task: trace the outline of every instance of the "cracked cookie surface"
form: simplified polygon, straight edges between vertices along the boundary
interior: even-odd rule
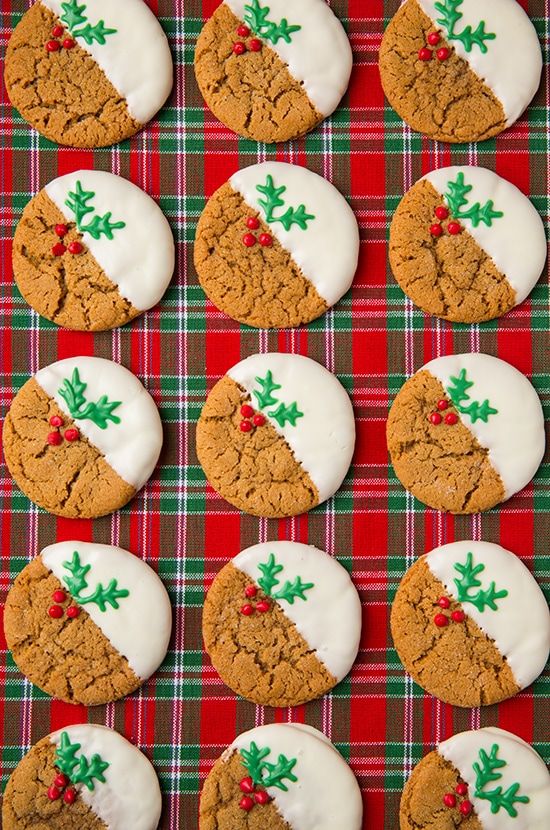
[[[245,588],[254,584],[248,576],[229,563],[220,571],[209,590],[205,601],[203,617],[203,633],[206,649],[215,668],[226,685],[247,699],[259,704],[279,707],[299,705],[324,695],[338,682],[319,660],[313,650],[278,604],[259,591],[254,601],[266,600],[270,605],[270,611],[246,616],[241,613]]]
[[[57,22],[56,16],[40,2],[36,2],[23,17],[13,32],[7,48],[5,70],[5,83],[12,104],[31,125],[47,138],[59,144],[75,147],[90,148],[111,145],[131,136],[141,129],[142,125],[131,117],[126,101],[115,88],[95,61],[78,43],[72,48],[49,52],[44,46],[52,37],[52,30]]]
[[[491,258],[478,244],[464,227],[458,236],[445,233],[435,238],[430,232],[435,209],[442,204],[442,198],[429,181],[420,180],[402,199],[393,218],[390,231],[389,256],[393,274],[402,289],[423,311],[454,322],[471,323],[494,319],[504,314],[516,305],[516,293],[504,275],[499,271]],[[441,224],[445,228],[452,217]]]
[[[62,412],[53,399],[46,394],[33,377],[18,392],[4,421],[2,437],[6,464],[17,484],[27,497],[50,513],[70,518],[95,518],[112,512],[127,504],[137,491],[113,470],[99,451],[82,434],[76,442],[63,441],[59,446],[48,445],[47,436],[52,430],[49,421],[52,416],[61,416],[65,428],[76,428],[76,424]]]
[[[415,130],[437,140],[452,143],[485,140],[503,131],[508,124],[502,104],[487,85],[475,74],[466,61],[459,57],[451,45],[442,38],[437,48],[449,48],[451,53],[447,60],[441,62],[434,56],[427,62],[418,59],[419,50],[426,46],[427,35],[437,29],[415,0],[408,0],[399,9],[387,27],[381,44],[379,64],[382,83],[386,97],[399,116]]]
[[[268,248],[258,244],[249,249],[242,242],[246,229],[246,218],[256,214],[230,184],[226,183],[210,198],[199,220],[194,249],[195,266],[204,291],[216,306],[233,318],[245,324],[263,328],[292,327],[307,323],[325,313],[328,308],[326,301],[321,297],[312,282],[305,277],[290,255],[273,235],[270,227],[258,216],[259,227],[255,233],[258,238],[263,233],[272,236],[272,244]]]
[[[118,287],[108,278],[85,244],[82,253],[74,256],[67,252],[62,256],[53,256],[52,247],[60,241],[54,230],[57,224],[66,224],[66,219],[43,189],[26,206],[16,230],[13,243],[12,258],[15,280],[25,300],[41,315],[59,325],[70,329],[86,331],[99,331],[113,328],[123,325],[142,313],[120,294]],[[63,241],[64,246],[81,239],[81,235],[72,224]]]
[[[241,432],[239,426],[242,419],[240,412],[242,405],[249,402],[236,382],[225,375],[212,389],[204,406],[197,425],[197,451],[199,460],[210,483],[224,499],[247,513],[270,518],[282,518],[306,512],[319,504],[318,491],[310,477],[296,460],[286,441],[269,422],[250,432]]]
[[[70,703],[81,703],[88,706],[103,704],[122,698],[137,689],[143,682],[131,669],[125,657],[118,653],[83,608],[75,619],[70,619],[65,615],[58,619],[51,618],[47,611],[53,605],[52,596],[55,591],[63,591],[69,600],[63,604],[65,608],[72,603],[69,594],[59,580],[44,565],[39,555],[19,574],[6,599],[4,622],[6,640],[18,667],[34,684],[54,697]]]
[[[242,22],[223,2],[205,25],[198,39],[195,54],[195,72],[199,88],[209,108],[219,120],[237,133],[254,140],[268,143],[285,141],[296,138],[312,130],[324,117],[313,105],[300,82],[293,78],[283,61],[264,41],[259,52],[248,51],[242,55],[234,54],[233,49],[237,37],[236,30]]]
[[[433,508],[458,514],[467,514],[488,510],[505,499],[505,491],[501,478],[490,463],[488,450],[482,447],[467,427],[459,421],[452,426],[430,424],[429,414],[437,409],[437,402],[447,396],[442,385],[429,371],[423,370],[418,372],[406,382],[396,397],[390,411],[387,423],[387,441],[393,467],[403,486],[422,502]]]
[[[2,811],[3,830],[84,830],[107,830],[107,825],[78,797],[73,804],[67,805],[62,798],[53,801],[48,798],[47,791],[56,775],[55,764],[56,747],[46,736],[36,744],[20,762],[9,779],[4,793]]]
[[[479,627],[467,614],[464,622],[453,622],[450,618],[452,611],[461,609],[460,603],[452,601],[447,612],[443,612],[437,603],[439,598],[448,596],[445,586],[431,573],[425,559],[419,559],[409,570],[402,580],[392,606],[391,627],[394,643],[405,669],[422,688],[450,705],[466,707],[494,704],[513,696],[520,690],[509,665],[494,643]],[[439,613],[444,613],[450,619],[446,627],[435,626],[434,617]]]

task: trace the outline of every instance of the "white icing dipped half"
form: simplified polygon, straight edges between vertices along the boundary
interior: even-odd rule
[[[449,0],[415,0],[434,23],[434,30],[440,31],[461,58],[467,61],[470,67],[492,91],[503,107],[508,127],[514,123],[528,106],[539,87],[543,63],[541,49],[537,33],[530,19],[516,0],[462,0],[455,8],[461,16],[452,30],[456,37],[450,37],[451,30],[447,24],[449,17],[440,11],[440,6],[448,7],[448,12],[454,11]],[[483,21],[484,33],[496,36],[490,39],[478,38],[484,48],[474,42],[469,50],[470,40],[464,32],[469,25],[474,33]]]
[[[529,685],[543,672],[550,650],[550,612],[544,595],[531,573],[517,556],[496,544],[485,542],[463,541],[444,545],[427,554],[425,560],[432,574],[443,583],[449,595],[462,604],[463,609],[495,644],[508,663],[521,690]]]
[[[255,35],[265,42],[287,66],[290,73],[296,80],[302,82],[304,90],[317,110],[326,117],[336,109],[348,86],[353,62],[351,47],[344,28],[324,0],[228,0],[224,1],[236,16],[248,24]],[[300,26],[299,30],[293,31],[286,37],[279,37],[275,41],[266,37],[251,24],[251,19],[246,8],[251,6],[257,6],[262,11],[268,9],[266,20],[278,25],[284,18],[291,27]]]
[[[438,745],[438,753],[454,766],[468,785],[468,800],[472,803],[483,830],[547,830],[550,813],[550,775],[544,761],[532,747],[514,734],[495,727],[488,727],[473,731],[462,732]],[[493,780],[487,780],[486,772],[492,769]],[[511,806],[508,810],[503,802],[506,792],[508,796],[506,802]],[[495,766],[494,760],[504,762],[501,766]],[[500,795],[495,796],[490,794],[500,789]]]
[[[169,597],[159,577],[145,562],[127,551],[114,546],[74,541],[68,541],[47,546],[41,553],[42,562],[59,580],[71,595],[73,601],[85,610],[114,648],[125,658],[136,675],[144,680],[151,676],[163,661],[169,644],[172,622],[172,613]],[[88,569],[82,579],[80,568]],[[104,590],[98,592],[98,585]]]
[[[490,257],[500,272],[506,277],[516,294],[516,304],[521,303],[529,294],[543,271],[547,255],[547,244],[543,222],[535,208],[526,196],[512,184],[486,168],[467,166],[457,166],[438,169],[424,176],[442,196],[442,203],[451,209],[451,214],[471,235],[477,243]],[[455,194],[457,182],[460,189],[469,188],[463,197],[468,202],[457,211],[452,209],[458,202]],[[491,213],[500,213],[500,216],[491,218]],[[479,205],[480,211],[475,210],[475,204]]]
[[[317,362],[299,355],[272,353],[252,355],[230,369],[226,374],[239,385],[250,398],[252,406],[264,414],[279,434],[283,436],[295,457],[316,486],[320,503],[332,496],[340,486],[350,466],[355,444],[355,424],[352,406],[346,391],[335,376]],[[284,410],[289,413],[289,417],[273,416]]]
[[[267,791],[272,798],[279,813],[293,830],[359,830],[362,826],[362,800],[358,784],[352,772],[340,754],[324,735],[311,727],[291,724],[271,724],[253,729],[242,734],[237,738],[222,757],[226,761],[235,750],[240,751],[242,760],[253,742],[259,750],[268,748],[270,752],[265,761],[275,763],[282,754],[290,762],[294,760],[291,773],[297,780],[286,779],[282,782],[287,789],[283,790],[277,786],[266,786]]]
[[[459,378],[461,388],[468,384],[461,407],[468,410],[476,401],[480,404],[479,411],[486,419],[457,410],[460,420],[473,434],[481,446],[487,449],[489,461],[500,477],[505,491],[505,498],[509,498],[530,482],[542,461],[545,448],[544,418],[541,404],[535,389],[523,374],[506,362],[486,354],[460,354],[435,359],[422,367],[441,382],[450,400],[457,395],[457,382],[452,378]],[[496,412],[488,414],[487,406]]]
[[[66,415],[75,419],[76,426],[103,455],[106,461],[124,481],[139,490],[151,476],[159,457],[163,438],[160,416],[153,400],[137,378],[123,366],[106,359],[80,356],[61,360],[38,371],[34,378],[47,395],[53,398]],[[96,412],[91,412],[92,417],[82,417],[92,404],[96,404]]]
[[[257,211],[281,244],[291,255],[303,274],[315,287],[328,306],[334,305],[351,286],[357,268],[360,242],[358,225],[354,213],[343,196],[330,182],[304,167],[280,162],[266,162],[244,168],[233,175],[230,180],[231,187],[240,194],[249,207]],[[270,190],[284,188],[278,198],[283,204],[271,210],[271,206],[266,210],[265,203],[269,203],[270,196],[265,193],[266,186]],[[291,208],[299,218],[300,205],[304,208],[307,219],[284,224],[279,221]]]
[[[164,104],[172,88],[173,80],[173,64],[167,38],[157,19],[143,0],[55,0],[39,0],[57,16],[80,47],[89,53],[121,96],[125,98],[131,117],[142,124],[147,123]],[[83,36],[78,34],[89,27],[110,31],[98,36]],[[63,7],[69,5],[82,9],[78,15],[73,8],[70,13]]]
[[[110,830],[157,830],[162,808],[160,786],[154,769],[147,757],[116,731],[94,724],[80,724],[66,727],[51,734],[48,739],[59,749],[68,741],[79,746],[75,753],[77,759],[84,757],[89,762],[95,754],[107,765],[102,774],[106,781],[92,780],[92,790],[81,783],[75,783],[79,796]]]
[[[358,594],[345,568],[326,553],[312,546],[293,542],[277,541],[255,545],[242,551],[232,561],[233,566],[245,573],[270,596],[275,600],[332,675],[339,681],[348,674],[357,655],[361,632],[361,606]],[[267,567],[278,583],[266,591],[265,573],[259,566]],[[296,594],[291,587],[305,585],[309,586]]]
[[[174,271],[175,263],[175,246],[169,223],[156,203],[140,188],[123,178],[106,172],[89,170],[79,170],[53,180],[45,188],[46,193],[62,213],[68,223],[75,223],[82,236],[83,242],[107,276],[117,287],[122,296],[140,310],[146,310],[157,304],[166,290]],[[80,219],[70,205],[75,203],[75,199],[90,211]],[[98,219],[103,219],[107,215],[110,226],[105,233],[94,229]],[[80,195],[83,190],[88,195],[83,199]]]

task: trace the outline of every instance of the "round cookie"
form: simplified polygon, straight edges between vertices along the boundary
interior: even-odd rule
[[[394,276],[405,293],[424,311],[454,322],[475,323],[501,316],[526,298],[541,275],[546,261],[547,247],[544,225],[534,206],[516,187],[487,169],[465,166],[438,169],[417,182],[403,198],[393,218],[390,231],[389,256]]]
[[[268,724],[243,733],[232,743],[215,764],[206,780],[201,794],[199,816],[199,830],[289,830],[359,830],[362,826],[362,800],[358,784],[350,768],[329,740],[318,730],[302,724]]]
[[[393,467],[403,486],[422,502],[433,508],[457,514],[468,514],[487,510],[512,496],[531,481],[543,458],[545,447],[544,419],[540,401],[534,388],[523,374],[504,361],[485,354],[462,354],[438,358],[428,363],[405,383],[395,399],[387,420],[387,441]]]
[[[111,702],[133,692],[154,673],[164,659],[170,638],[172,615],[168,594],[155,572],[136,556],[117,547],[69,540],[47,547],[18,575],[6,599],[4,621],[6,640],[18,667],[33,683],[52,696],[70,703],[81,703],[88,706]]]
[[[272,353],[254,355],[233,366],[210,392],[197,425],[197,454],[208,480],[224,499],[245,512],[263,517],[280,518],[304,513],[331,497],[342,484],[351,462],[355,444],[355,425],[353,411],[348,395],[336,377],[315,361],[299,355]]]
[[[359,230],[353,211],[335,187],[323,178],[303,167],[277,162],[266,162],[240,170],[210,198],[198,223],[194,252],[195,266],[203,289],[216,306],[243,324],[267,328],[298,326],[317,318],[338,301],[350,287],[358,264],[359,248]]]
[[[274,706],[295,706],[317,698],[329,691],[348,674],[357,655],[361,632],[361,606],[358,594],[346,570],[334,558],[312,546],[291,542],[277,541],[255,545],[241,552],[218,573],[205,599],[203,618],[203,634],[206,650],[223,681],[238,694],[258,704]]]
[[[39,0],[25,13],[12,34],[6,52],[5,83],[12,104],[26,121],[52,142],[73,147],[90,148],[110,145],[136,134],[164,104],[172,88],[173,66],[168,41],[157,19],[143,0],[65,0]]]
[[[546,830],[550,813],[550,775],[543,760],[532,747],[514,734],[495,727],[487,727],[478,730],[460,733],[441,743],[416,766],[403,792],[400,810],[400,830],[448,830],[459,827],[463,830]]]
[[[157,204],[139,188],[121,177],[101,171],[81,170],[53,180],[31,200],[25,208],[16,230],[12,250],[14,276],[24,298],[39,314],[66,328],[89,331],[99,331],[123,325],[159,302],[172,278],[175,262],[175,248],[170,226]]]
[[[153,400],[136,377],[121,365],[105,359],[82,356],[62,360],[40,370],[19,390],[4,421],[2,438],[5,458],[10,473],[26,496],[50,513],[71,518],[95,518],[115,511],[130,501],[151,476],[159,457],[163,438],[161,420]]]
[[[453,143],[485,140],[503,131],[519,118],[532,100],[539,86],[542,69],[541,48],[535,28],[517,0],[426,0],[406,0],[390,22],[383,37],[379,60],[382,84],[388,101],[400,116],[415,130],[437,140]]]
[[[395,647],[406,670],[421,687],[445,702],[456,706],[471,707],[496,703],[511,697],[531,684],[543,672],[550,650],[550,613],[544,595],[532,575],[518,557],[498,545],[485,542],[463,541],[445,545],[418,559],[403,577],[392,606],[391,627]]]
[[[3,798],[2,817],[4,830],[78,830],[157,830],[162,808],[161,794],[158,779],[151,763],[138,749],[118,733],[103,726],[91,724],[78,724],[66,727],[43,738],[22,759],[9,779]]]
[[[300,0],[299,4],[291,0],[225,0],[207,22],[198,38],[195,55],[195,72],[199,88],[209,108],[221,122],[242,136],[267,143],[287,141],[308,133],[336,109],[347,88],[352,68],[352,52],[346,33],[340,23],[324,0]]]

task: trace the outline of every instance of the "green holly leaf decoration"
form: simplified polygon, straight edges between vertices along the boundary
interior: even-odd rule
[[[56,750],[54,765],[71,780],[72,784],[82,783],[91,791],[95,790],[94,780],[105,783],[106,779],[103,774],[110,764],[102,760],[100,755],[94,754],[89,762],[85,755],[76,756],[81,747],[80,743],[71,743],[68,732],[62,732],[59,745]]]
[[[271,596],[272,589],[280,582],[276,577],[279,573],[283,571],[283,566],[276,563],[275,557],[273,553],[271,553],[266,563],[259,563],[258,568],[263,575],[257,581],[264,592],[267,596]]]
[[[281,223],[286,231],[289,231],[294,223],[303,230],[308,230],[307,223],[315,219],[315,215],[306,213],[305,205],[301,204],[296,208],[288,207],[284,214],[278,217],[274,216],[274,212],[277,208],[285,206],[285,202],[281,197],[287,190],[286,186],[276,187],[272,175],[267,175],[265,185],[257,185],[256,189],[265,196],[265,199],[258,199],[258,204],[263,208],[266,217],[266,221],[270,224],[277,222]]]
[[[63,562],[63,568],[69,571],[70,576],[63,575],[63,580],[67,588],[73,597],[78,598],[80,593],[88,587],[86,577],[91,568],[91,565],[82,565],[78,551],[74,551],[73,556],[71,561]]]
[[[96,195],[93,191],[85,191],[82,187],[81,182],[77,180],[75,187],[75,191],[70,191],[65,204],[75,215],[75,221],[78,229],[80,230],[83,218],[89,213],[94,213],[94,208],[87,203]]]
[[[87,18],[84,13],[86,8],[86,4],[79,5],[77,0],[69,0],[69,2],[60,3],[64,13],[63,13],[60,18],[65,24],[69,30],[86,22]]]
[[[264,787],[274,786],[286,792],[288,788],[284,781],[295,782],[299,780],[292,771],[298,759],[289,759],[281,753],[278,757],[277,763],[273,764],[264,760],[272,753],[269,747],[259,748],[255,742],[251,742],[249,750],[241,749],[240,753],[245,767],[256,786],[260,785]]]
[[[498,770],[506,766],[507,762],[497,757],[500,749],[499,744],[494,744],[489,755],[483,749],[479,749],[479,762],[473,763],[473,769],[476,775],[476,783],[475,796],[481,799],[489,801],[491,805],[491,813],[496,814],[503,808],[511,818],[516,818],[518,814],[515,804],[521,803],[526,804],[530,801],[529,797],[518,794],[520,787],[520,783],[513,783],[504,793],[501,785],[489,791],[484,790],[486,786],[501,779],[502,775]]]
[[[494,219],[503,218],[504,212],[494,210],[494,202],[490,199],[482,206],[478,201],[465,210],[461,209],[467,205],[469,201],[467,194],[471,192],[474,187],[465,183],[465,176],[463,172],[459,172],[455,181],[448,183],[445,195],[445,200],[452,214],[455,219],[467,220],[471,221],[473,227],[477,227],[483,222],[487,227],[491,227]]]
[[[482,402],[471,400],[468,391],[474,384],[472,381],[468,381],[466,370],[462,369],[458,376],[450,378],[451,384],[447,389],[452,402],[457,410],[462,414],[469,416],[473,424],[479,419],[486,423],[491,415],[498,414],[498,410],[492,407],[487,398]],[[467,406],[465,401],[470,401]]]
[[[278,399],[273,396],[273,392],[281,388],[281,386],[275,383],[273,380],[272,372],[269,370],[264,378],[256,377],[255,380],[261,387],[261,391],[254,390],[253,393],[257,400],[258,405],[261,410],[268,406],[275,405]]]
[[[484,613],[486,606],[495,611],[498,611],[497,600],[502,599],[508,596],[508,591],[504,589],[497,591],[495,581],[491,582],[488,589],[481,589],[482,582],[477,577],[486,569],[484,564],[474,565],[473,555],[470,551],[467,556],[465,564],[455,563],[454,568],[458,573],[460,577],[454,578],[454,582],[457,588],[458,594],[458,601],[462,603],[468,602],[476,606],[480,612]],[[472,594],[471,591],[476,588],[480,589]]]
[[[102,395],[96,403],[90,402],[86,403],[86,399],[84,395],[87,385],[80,380],[79,370],[75,367],[71,379],[64,379],[62,387],[57,391],[67,404],[71,417],[76,420],[89,419],[101,429],[106,429],[109,421],[118,425],[122,420],[117,416],[112,414],[115,409],[121,405],[121,401],[110,402],[106,395]]]
[[[75,754],[80,750],[81,745],[77,743],[71,743],[67,732],[62,732],[60,739],[60,743],[56,750],[55,763],[56,767],[70,779],[73,769],[77,766],[79,762]]]
[[[113,222],[110,221],[112,214],[111,212],[107,212],[104,216],[95,215],[89,224],[80,228],[81,231],[89,233],[93,238],[97,240],[103,235],[109,240],[113,240],[113,231],[125,227],[125,223],[123,221]]]
[[[104,21],[100,20],[97,24],[92,26],[89,22],[81,29],[73,31],[72,34],[74,38],[81,37],[89,46],[94,42],[104,45],[106,41],[106,36],[116,33],[117,29],[111,29],[106,27]]]
[[[292,582],[286,581],[281,589],[272,595],[273,598],[287,601],[291,606],[296,598],[306,601],[307,599],[304,593],[314,587],[314,583],[303,583],[300,576],[297,576]]]
[[[298,25],[289,25],[287,20],[284,17],[278,24],[268,19],[270,8],[261,6],[259,0],[251,0],[250,4],[244,6],[244,20],[250,27],[254,33],[275,44],[282,38],[287,44],[291,42],[292,36],[295,32],[299,31],[302,27]]]
[[[296,598],[308,600],[304,593],[314,587],[314,583],[304,583],[299,575],[291,582],[287,579],[281,589],[275,592],[274,588],[281,583],[277,577],[284,569],[282,565],[278,564],[274,554],[270,553],[267,562],[258,564],[258,568],[262,575],[257,581],[259,585],[267,596],[277,600],[286,600],[291,606]]]
[[[63,568],[69,571],[70,576],[64,576],[63,580],[71,595],[82,605],[92,603],[96,604],[101,612],[105,612],[108,604],[114,609],[119,609],[118,600],[130,596],[129,590],[118,588],[118,579],[111,579],[105,589],[100,581],[89,596],[83,596],[82,592],[89,587],[86,577],[91,569],[90,565],[82,566],[78,552],[74,550],[72,560],[63,563]]]
[[[88,224],[84,224],[84,218],[90,213],[95,213],[95,208],[89,203],[95,196],[95,192],[84,190],[80,181],[76,181],[75,191],[70,191],[65,204],[75,215],[75,222],[78,230],[82,233],[89,233],[95,240],[99,239],[103,234],[108,240],[113,240],[113,231],[124,228],[127,224],[123,221],[111,222],[112,212],[108,212],[102,216],[96,214]]]
[[[280,403],[276,410],[268,412],[268,415],[278,422],[282,429],[286,424],[288,422],[294,427],[298,418],[303,417],[303,413],[299,411],[295,402],[294,402],[288,406],[286,406],[282,403]]]
[[[448,39],[462,42],[464,47],[467,52],[471,52],[476,45],[484,55],[489,50],[485,42],[496,39],[496,34],[487,32],[485,28],[485,21],[480,21],[474,32],[469,24],[460,32],[456,32],[457,25],[464,15],[459,10],[464,0],[443,0],[434,4],[435,10],[443,15],[435,21],[445,28]]]

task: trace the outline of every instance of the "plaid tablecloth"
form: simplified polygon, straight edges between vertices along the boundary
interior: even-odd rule
[[[0,626],[0,765],[2,784],[31,745],[49,731],[74,722],[87,720],[112,726],[139,745],[156,765],[164,793],[163,830],[196,829],[199,790],[213,762],[237,733],[263,722],[295,720],[319,727],[332,739],[355,771],[363,792],[367,830],[397,830],[400,792],[413,766],[439,740],[464,729],[492,724],[513,730],[529,742],[550,762],[550,671],[515,700],[481,710],[456,710],[423,693],[405,674],[393,648],[388,625],[390,605],[400,577],[418,555],[444,542],[472,538],[500,542],[520,555],[550,593],[550,477],[549,454],[532,484],[502,507],[481,516],[453,518],[426,508],[404,492],[389,464],[384,435],[388,406],[406,378],[430,358],[459,351],[484,351],[510,361],[532,379],[548,411],[550,404],[549,330],[550,318],[547,277],[543,278],[527,302],[500,321],[470,327],[443,323],[413,308],[392,279],[387,263],[388,224],[401,196],[424,172],[449,163],[480,163],[509,178],[531,197],[547,223],[549,210],[550,147],[548,65],[541,90],[526,116],[503,136],[479,145],[441,146],[412,133],[385,104],[377,71],[377,54],[383,30],[399,0],[333,0],[332,5],[348,29],[356,62],[349,93],[337,113],[304,139],[274,149],[236,137],[204,109],[191,66],[196,36],[219,0],[149,0],[170,38],[176,69],[174,95],[155,121],[133,139],[103,151],[60,149],[29,128],[11,108],[3,86],[0,113],[1,179],[0,388],[2,415],[29,374],[59,358],[88,353],[122,362],[141,378],[159,405],[165,429],[165,447],[155,476],[128,508],[95,522],[57,519],[29,503],[1,467],[0,496],[0,602],[17,573],[45,544],[72,538],[118,544],[140,555],[157,570],[169,589],[174,609],[174,633],[164,668],[139,692],[116,704],[87,710],[51,700],[23,678],[9,656]],[[305,165],[333,181],[351,201],[361,226],[362,258],[352,291],[324,318],[300,330],[268,333],[239,326],[206,302],[192,265],[192,245],[196,223],[206,198],[238,168],[270,157]],[[363,601],[364,627],[359,658],[351,676],[319,702],[291,710],[266,710],[237,698],[220,681],[202,650],[200,627],[204,592],[221,566],[246,545],[276,537],[312,543],[334,554],[350,569]],[[207,391],[231,365],[253,352],[273,350],[308,354],[336,372],[353,397],[359,437],[353,467],[337,496],[305,517],[268,522],[238,513],[207,486],[194,449],[195,424]],[[177,241],[178,261],[175,278],[161,305],[121,330],[93,335],[60,330],[30,310],[14,286],[11,271],[11,237],[25,203],[53,177],[82,167],[108,170],[130,178],[157,199],[170,221]],[[522,0],[537,28],[548,60],[549,0]],[[2,56],[11,30],[27,6],[26,0],[1,0]]]

